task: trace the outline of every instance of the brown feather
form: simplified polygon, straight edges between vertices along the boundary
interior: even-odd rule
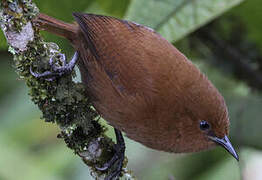
[[[82,41],[74,44],[81,55],[80,70],[88,91],[94,99],[94,106],[102,116],[113,126],[125,132],[127,136],[147,146],[155,149],[173,152],[187,152],[198,151],[212,147],[214,143],[208,140],[199,129],[199,122],[206,119],[211,125],[215,134],[221,138],[228,133],[228,128],[229,124],[226,105],[223,98],[217,90],[203,74],[181,53],[171,44],[151,29],[131,22],[104,16],[89,14],[74,13],[74,16],[81,29],[80,37]]]

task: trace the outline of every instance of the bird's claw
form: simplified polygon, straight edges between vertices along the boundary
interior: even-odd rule
[[[117,140],[117,144],[114,145],[115,154],[114,155],[111,159],[111,160],[104,164],[103,167],[96,167],[97,170],[102,171],[106,171],[110,169],[113,165],[115,165],[117,166],[115,170],[104,179],[107,180],[112,180],[119,177],[122,171],[124,161],[125,157],[125,145],[123,137],[121,131],[115,129],[116,138]]]
[[[43,78],[48,81],[52,81],[58,77],[59,77],[65,74],[70,73],[73,69],[77,61],[78,57],[79,57],[78,52],[75,52],[75,53],[72,59],[69,63],[66,63],[66,58],[64,54],[59,54],[62,65],[59,65],[58,62],[55,62],[54,64],[54,57],[51,57],[49,61],[49,65],[51,66],[51,71],[46,71],[42,73],[39,73],[33,72],[32,67],[30,67],[30,72],[34,77],[39,78]]]

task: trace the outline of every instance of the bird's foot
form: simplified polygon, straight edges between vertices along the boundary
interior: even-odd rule
[[[122,171],[124,161],[125,157],[125,144],[124,139],[120,130],[115,129],[115,131],[117,142],[114,146],[115,153],[111,159],[111,160],[104,164],[103,167],[96,167],[97,170],[102,171],[106,171],[110,169],[111,167],[116,166],[116,169],[110,174],[105,178],[105,180],[109,180],[118,179]]]
[[[49,61],[49,65],[51,66],[51,71],[46,71],[42,73],[39,73],[33,72],[32,67],[30,67],[30,72],[34,77],[39,78],[43,78],[48,81],[52,81],[58,77],[59,77],[65,74],[72,72],[73,69],[76,63],[79,56],[78,52],[75,52],[75,53],[72,59],[69,63],[66,62],[66,58],[64,54],[61,53],[59,54],[60,62],[54,62],[54,57],[51,57]]]

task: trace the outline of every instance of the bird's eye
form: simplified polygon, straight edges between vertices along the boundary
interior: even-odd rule
[[[208,130],[210,127],[209,123],[206,121],[202,120],[200,123],[200,129],[204,131]]]

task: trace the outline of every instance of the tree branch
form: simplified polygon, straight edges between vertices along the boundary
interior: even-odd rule
[[[38,13],[38,8],[29,0],[2,0],[0,7],[0,24],[9,45],[9,51],[14,55],[15,67],[17,72],[21,79],[24,79],[30,90],[29,93],[33,102],[37,105],[43,114],[43,119],[47,122],[55,123],[61,128],[61,133],[57,137],[63,138],[68,147],[72,149],[78,156],[82,158],[83,162],[90,167],[94,178],[99,179],[103,179],[109,172],[103,172],[97,171],[95,167],[100,167],[111,158],[114,152],[112,140],[104,135],[105,129],[99,123],[99,116],[93,108],[89,97],[85,95],[85,87],[80,83],[75,83],[72,79],[72,75],[66,75],[54,81],[48,81],[36,78],[30,73],[30,68],[35,69],[39,72],[43,72],[50,69],[48,62],[50,58],[54,58],[58,63],[60,60],[59,56],[60,50],[56,44],[44,42],[37,27],[32,26],[31,20],[36,17]],[[131,179],[132,175],[124,168],[124,176]]]

